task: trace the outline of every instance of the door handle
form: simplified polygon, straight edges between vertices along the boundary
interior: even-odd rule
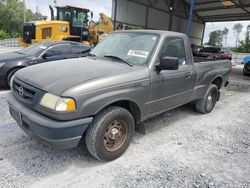
[[[187,78],[191,78],[191,74],[192,73],[188,72],[186,73],[185,74],[186,79]]]

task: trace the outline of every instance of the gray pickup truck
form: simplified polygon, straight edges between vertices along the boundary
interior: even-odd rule
[[[194,102],[196,110],[204,114],[212,111],[220,95],[219,89],[227,85],[232,66],[230,61],[224,60],[217,61],[213,60],[193,59],[191,48],[188,37],[184,34],[164,31],[139,30],[141,31],[123,31],[111,33],[94,48],[88,57],[71,60],[63,60],[29,67],[19,71],[15,74],[11,82],[11,91],[7,97],[10,113],[17,123],[26,133],[48,145],[61,149],[73,148],[83,143],[80,139],[85,139],[85,143],[90,153],[99,160],[108,161],[116,159],[124,153],[129,146],[136,126],[145,120],[163,112],[190,102]]]

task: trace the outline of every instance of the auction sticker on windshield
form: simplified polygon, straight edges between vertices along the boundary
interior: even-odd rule
[[[128,55],[131,56],[139,57],[146,58],[148,57],[149,52],[145,51],[137,50],[129,50]]]

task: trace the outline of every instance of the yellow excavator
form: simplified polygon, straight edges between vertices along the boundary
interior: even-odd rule
[[[55,6],[56,10],[56,17],[54,14],[54,10],[52,6],[49,6],[51,13],[51,21],[40,21],[28,22],[24,24],[23,29],[23,37],[19,41],[20,46],[27,46],[39,42],[48,40],[57,41],[66,40],[70,41],[83,42],[90,45],[94,46],[107,34],[113,30],[113,23],[111,19],[103,13],[100,13],[100,17],[98,22],[93,22],[93,14],[91,11],[91,20],[89,20],[89,11],[88,9],[71,6],[67,5],[68,6]]]

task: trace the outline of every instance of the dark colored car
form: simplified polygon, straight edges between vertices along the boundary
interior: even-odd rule
[[[250,76],[250,63],[246,63],[248,64],[245,64],[243,70],[243,74],[247,76]]]
[[[243,74],[247,76],[247,75],[250,76],[250,56],[245,56],[247,57],[244,57],[242,62],[244,65],[243,70]]]
[[[206,47],[202,49],[198,52],[196,52],[195,51],[194,56],[199,57],[215,59],[230,60],[232,60],[232,55],[231,51],[227,48],[215,47]]]
[[[44,42],[35,44],[27,48],[25,48],[19,51],[3,54],[1,54],[0,59],[0,86],[8,86],[12,77],[16,71],[25,67],[45,62],[59,60],[73,58],[83,57],[87,56],[91,48],[80,43],[73,42],[67,41],[61,41],[59,42]]]

